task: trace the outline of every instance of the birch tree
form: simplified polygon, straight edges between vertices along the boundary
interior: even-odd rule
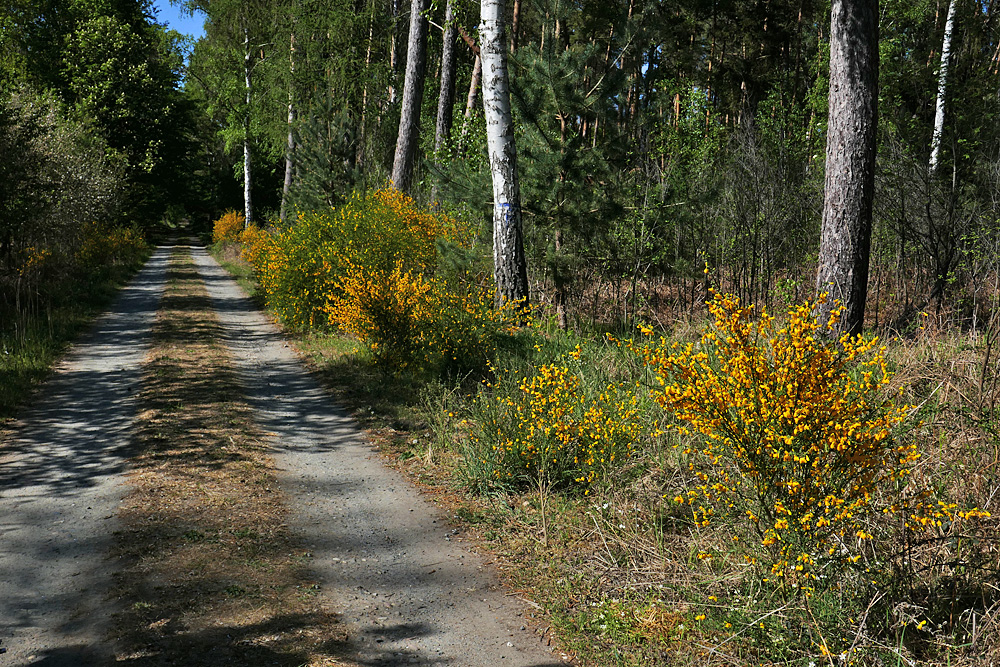
[[[503,28],[504,0],[481,0],[481,27],[480,25],[483,99],[486,124],[488,154],[492,177],[494,201],[493,225],[494,249],[494,274],[498,303],[520,302],[526,307],[528,300],[528,287],[526,261],[524,251],[519,186],[507,67],[507,46]]]
[[[954,18],[956,4],[955,0],[950,0],[945,26],[938,79],[936,106],[928,170],[931,177],[935,176],[939,163],[941,142],[944,126],[945,102]]]
[[[245,86],[245,104],[243,122],[243,143],[244,165],[243,170],[245,221],[247,228],[254,223],[252,200],[252,171],[251,148],[251,123],[250,118],[253,89],[252,75],[253,69],[253,53],[251,47],[248,27],[245,18],[242,26],[243,34],[243,70]]]
[[[827,303],[819,307],[820,322],[826,323],[838,301],[846,309],[836,329],[842,332],[859,333],[863,325],[867,293],[871,233],[877,120],[878,70],[878,0],[833,0],[831,13],[829,117],[826,153],[826,176],[817,283],[817,292],[829,294]]]
[[[287,114],[287,129],[285,169],[279,218],[283,224],[287,219],[288,200],[293,178],[294,166],[295,139],[294,128],[296,114],[294,94],[295,62],[296,49],[295,36],[295,21],[293,16],[293,23],[289,41],[289,84]]]

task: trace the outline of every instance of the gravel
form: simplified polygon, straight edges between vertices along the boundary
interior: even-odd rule
[[[256,309],[235,283],[203,250],[193,249],[194,260],[205,280],[262,428],[271,435],[281,485],[289,497],[290,523],[311,551],[314,574],[331,609],[339,611],[350,632],[357,661],[365,665],[433,665],[542,667],[567,664],[524,627],[522,606],[504,595],[494,570],[455,535],[443,514],[416,491],[400,474],[384,466],[356,424],[332,402],[289,347],[272,323]]]
[[[289,524],[309,550],[313,578],[326,606],[339,613],[352,638],[347,649],[361,665],[421,665],[543,667],[567,664],[525,626],[521,604],[505,595],[491,566],[458,536],[440,511],[420,495],[400,474],[384,466],[363,433],[318,385],[274,326],[202,248],[192,248],[193,258],[206,283],[261,426],[270,436],[281,484],[290,504]],[[27,665],[79,667],[109,664],[114,654],[106,642],[114,603],[107,599],[115,564],[106,559],[117,525],[115,511],[122,496],[142,365],[149,347],[151,328],[164,286],[169,249],[162,248],[59,367],[36,403],[4,438],[0,460],[0,641],[8,653],[0,655],[0,667]]]
[[[0,460],[0,640],[8,652],[0,656],[0,665],[78,666],[104,664],[112,654],[103,640],[109,618],[105,601],[112,571],[105,558],[116,527],[115,512],[124,489],[122,475],[125,470],[142,364],[150,343],[151,326],[164,286],[168,251],[160,248],[133,282],[121,292],[115,303],[61,363],[34,405],[4,438]]]

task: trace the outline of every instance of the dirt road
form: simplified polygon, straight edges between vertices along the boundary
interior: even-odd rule
[[[331,403],[269,321],[255,309],[232,280],[200,247],[191,249],[235,357],[260,425],[270,435],[282,487],[289,499],[289,523],[311,551],[314,573],[330,608],[340,613],[350,632],[353,659],[362,665],[550,666],[566,664],[525,628],[519,604],[505,596],[487,562],[454,537],[444,517],[395,472],[382,465],[355,424]],[[89,339],[82,344],[44,393],[51,397],[23,420],[13,451],[0,468],[0,639],[11,651],[0,659],[0,666],[29,664],[62,665],[105,664],[112,652],[104,644],[108,606],[104,593],[112,564],[103,559],[113,527],[132,413],[130,394],[139,378],[145,342],[161,288],[165,253],[160,252]]]
[[[123,492],[122,474],[126,466],[135,406],[134,402],[153,321],[163,289],[168,252],[161,248],[134,281],[123,291],[111,309],[65,359],[39,396],[39,402],[20,421],[10,442],[3,443],[0,461],[0,640],[8,652],[0,656],[0,665],[103,665],[112,653],[101,640],[107,628],[108,608],[105,598],[110,587],[111,569],[105,559],[116,525],[115,510]]]

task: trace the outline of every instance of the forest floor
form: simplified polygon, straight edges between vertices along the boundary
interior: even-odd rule
[[[552,651],[534,630],[546,624],[501,587],[490,558],[449,523],[446,515],[396,472],[385,467],[365,434],[331,402],[272,324],[202,248],[181,245],[161,249],[89,335],[71,353],[13,429],[0,435],[0,619],[1,665],[492,665],[550,666],[569,663],[568,656]]]

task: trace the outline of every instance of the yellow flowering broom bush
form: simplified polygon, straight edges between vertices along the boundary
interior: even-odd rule
[[[139,265],[145,257],[149,247],[142,232],[138,228],[130,226],[119,226],[94,222],[82,227],[80,242],[75,255],[75,260],[78,268],[88,275],[107,275],[120,269]]]
[[[343,206],[337,209],[299,214],[288,227],[270,234],[267,252],[252,251],[245,253],[261,280],[268,306],[289,326],[300,329],[321,328],[328,322],[328,302],[342,296],[344,275],[357,269],[387,277],[397,265],[406,273],[432,271],[437,255],[436,244],[439,239],[461,238],[461,226],[445,216],[418,210],[411,198],[394,190],[388,189],[367,193],[357,193]]]
[[[528,373],[502,372],[476,400],[477,427],[471,437],[473,449],[467,455],[471,483],[481,487],[496,485],[520,488],[530,484],[551,484],[558,487],[588,487],[611,471],[623,468],[647,434],[644,403],[637,394],[635,382],[604,382],[586,377],[583,347],[579,346],[553,363],[543,364]]]
[[[368,349],[375,362],[395,370],[406,368],[457,375],[484,371],[486,362],[514,319],[508,311],[491,308],[491,293],[480,277],[468,272],[454,272],[446,277],[439,269],[439,254],[442,243],[467,248],[473,243],[470,228],[447,216],[418,209],[412,199],[394,189],[354,195],[342,208],[300,215],[287,229],[271,233],[251,228],[241,234],[244,258],[253,266],[269,307],[289,326],[299,329],[335,328],[357,337]]]
[[[499,339],[510,331],[517,314],[510,308],[496,309],[492,308],[492,292],[474,281],[461,281],[454,276],[444,279],[425,271],[405,270],[400,261],[388,270],[348,263],[338,284],[327,305],[330,323],[364,341],[376,362],[395,368],[415,367],[422,370],[434,370],[452,376],[473,372],[481,374],[486,371],[487,361],[494,356]]]
[[[740,304],[734,296],[718,295],[708,305],[714,321],[697,344],[650,342],[639,350],[654,373],[653,398],[676,417],[676,428],[694,442],[686,451],[695,485],[673,499],[690,507],[695,522],[702,527],[723,521],[736,529],[750,560],[763,566],[765,581],[807,593],[835,582],[835,574],[843,565],[872,573],[880,561],[873,553],[884,516],[899,515],[908,529],[918,529],[945,516],[961,518],[983,514],[976,511],[958,513],[952,505],[931,502],[927,493],[912,493],[904,500],[911,465],[920,457],[913,443],[893,436],[911,412],[911,406],[897,405],[885,395],[890,377],[878,339],[846,334],[833,341],[813,316],[810,302],[791,309],[780,327],[771,315]]]
[[[227,241],[232,242],[238,241],[241,233],[245,227],[245,217],[243,213],[233,210],[228,210],[219,218],[213,224],[213,242]]]

